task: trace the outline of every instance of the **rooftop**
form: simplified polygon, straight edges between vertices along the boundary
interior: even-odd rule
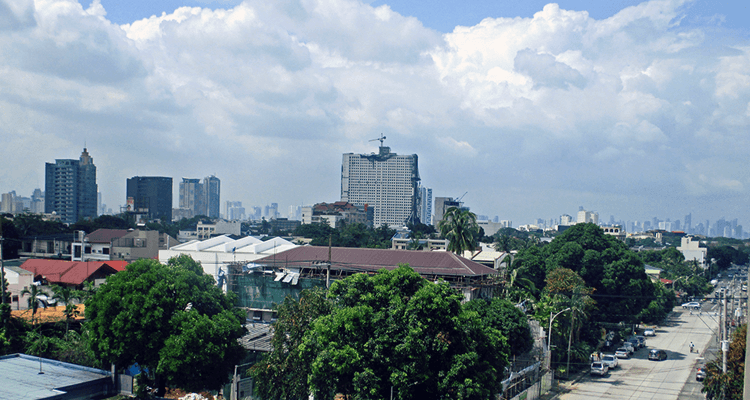
[[[87,389],[89,394],[105,394],[100,391],[91,391],[102,385],[97,382],[103,380],[109,380],[110,374],[106,371],[48,359],[21,354],[14,354],[0,357],[0,400],[49,399],[55,398],[76,399],[90,398],[96,396],[84,395],[76,395],[75,392],[80,392]],[[86,384],[89,384],[90,388],[85,388]]]
[[[35,278],[41,276],[50,283],[54,283],[68,285],[80,285],[96,272],[102,270],[106,272],[113,273],[124,270],[127,264],[127,261],[92,261],[78,262],[58,260],[38,259],[29,259],[22,264],[21,268],[34,274]]]
[[[420,251],[381,249],[331,247],[330,252],[330,258],[332,262],[331,270],[340,270],[368,272],[374,272],[381,269],[396,269],[399,264],[407,264],[418,273],[423,276],[450,276],[477,277],[498,274],[495,270],[478,263],[448,252],[440,251]],[[268,263],[280,267],[305,267],[327,263],[329,256],[329,248],[316,246],[302,246],[257,260],[256,264]]]

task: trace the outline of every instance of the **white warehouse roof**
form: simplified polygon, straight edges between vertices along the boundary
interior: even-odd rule
[[[235,240],[225,235],[203,240],[194,240],[172,247],[167,250],[159,250],[159,261],[164,264],[171,258],[185,254],[200,262],[205,273],[211,275],[218,281],[220,268],[223,274],[227,272],[227,265],[233,263],[247,263],[297,247],[298,246],[284,239],[277,237],[264,241],[250,236]]]

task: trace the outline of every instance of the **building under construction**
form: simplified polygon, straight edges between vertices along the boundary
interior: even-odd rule
[[[433,281],[443,280],[462,293],[466,301],[477,298],[492,298],[500,283],[498,271],[478,263],[445,251],[416,251],[383,249],[301,246],[247,263],[234,263],[229,268],[227,291],[235,292],[239,297],[240,306],[248,310],[250,315],[257,321],[269,321],[273,319],[273,311],[288,295],[297,298],[302,290],[317,287],[326,287],[329,283],[356,273],[373,273],[382,269],[394,269],[403,264],[407,264],[424,278]]]

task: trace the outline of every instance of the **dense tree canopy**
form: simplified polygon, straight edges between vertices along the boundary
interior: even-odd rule
[[[333,398],[334,393],[341,393],[353,399],[389,398],[392,389],[394,398],[407,399],[488,399],[501,390],[500,383],[510,350],[506,336],[520,349],[528,349],[530,339],[524,315],[506,301],[460,303],[463,296],[443,282],[435,283],[426,280],[406,265],[391,271],[382,270],[373,275],[357,274],[332,284],[326,300],[322,292],[310,292],[297,302],[287,300],[281,306],[274,334],[274,351],[252,370],[264,398],[306,398],[312,393],[317,398]]]
[[[313,321],[320,316],[330,314],[333,304],[327,300],[325,290],[319,288],[311,290],[302,290],[299,300],[288,297],[277,307],[277,321],[273,326],[272,351],[261,361],[253,366],[251,373],[257,383],[257,387],[262,396],[269,399],[307,399],[309,395],[307,378],[311,371],[312,358],[310,354],[302,354],[300,349],[304,336],[310,329]]]
[[[744,324],[733,333],[729,348],[727,355],[727,371],[725,375],[723,372],[721,357],[707,364],[707,374],[703,384],[702,392],[707,394],[707,398],[712,399],[721,399],[724,391],[724,399],[731,400],[739,400],[743,399],[743,393],[746,347],[747,324]]]
[[[338,247],[377,248],[391,248],[391,238],[397,233],[394,229],[390,229],[387,225],[383,225],[375,229],[368,227],[363,223],[343,224],[335,229],[326,224],[318,223],[301,225],[295,230],[294,235],[312,239],[311,244],[317,246],[328,246],[330,237],[331,246]]]
[[[545,288],[547,275],[556,268],[565,268],[573,271],[582,278],[586,286],[592,289],[591,297],[597,302],[597,309],[593,311],[593,320],[607,322],[654,322],[649,320],[639,321],[646,314],[640,314],[656,297],[657,293],[654,284],[647,278],[642,260],[623,243],[612,236],[604,234],[601,228],[593,224],[577,224],[558,236],[549,244],[540,248],[533,247],[519,252],[512,266],[521,276],[533,281],[539,291]]]
[[[101,358],[122,368],[137,363],[153,377],[157,390],[163,392],[164,385],[172,385],[188,390],[216,389],[228,379],[235,364],[242,358],[243,350],[237,339],[244,334],[244,313],[234,307],[231,295],[227,296],[216,286],[212,277],[204,274],[200,265],[187,256],[170,259],[167,266],[155,260],[142,259],[129,265],[125,271],[111,276],[86,303],[87,329],[90,335],[93,350]]]
[[[708,259],[715,259],[719,268],[723,270],[728,269],[732,263],[740,265],[748,263],[748,253],[739,250],[732,246],[724,245],[722,246],[713,246],[708,248],[707,255]]]

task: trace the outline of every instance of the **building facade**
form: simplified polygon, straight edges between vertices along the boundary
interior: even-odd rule
[[[220,179],[212,175],[204,178],[203,185],[203,189],[205,194],[206,214],[209,218],[220,218]]]
[[[432,188],[420,187],[419,210],[419,217],[422,224],[428,225],[432,225]]]
[[[128,211],[148,220],[153,220],[158,219],[164,221],[171,221],[172,217],[172,177],[141,177],[137,176],[127,180],[127,205]]]
[[[203,210],[205,209],[203,190],[203,186],[200,179],[190,178],[183,178],[179,185],[179,208],[186,211],[184,215],[189,215],[188,218],[198,215],[204,214]]]
[[[351,203],[357,206],[368,206],[374,208],[374,225],[379,226],[385,224],[392,227],[399,227],[418,220],[417,209],[419,195],[418,186],[420,179],[418,169],[418,158],[416,154],[406,155],[399,155],[390,152],[390,147],[380,146],[378,154],[357,154],[349,153],[343,154],[341,180],[341,201]]]
[[[461,202],[451,197],[435,197],[435,205],[434,210],[433,225],[438,228],[440,222],[448,209],[452,207],[456,207],[461,208]]]
[[[45,213],[55,213],[61,216],[61,222],[68,224],[76,223],[80,219],[97,218],[97,196],[98,190],[96,182],[96,167],[85,147],[79,159],[59,159],[54,163],[45,163]]]

